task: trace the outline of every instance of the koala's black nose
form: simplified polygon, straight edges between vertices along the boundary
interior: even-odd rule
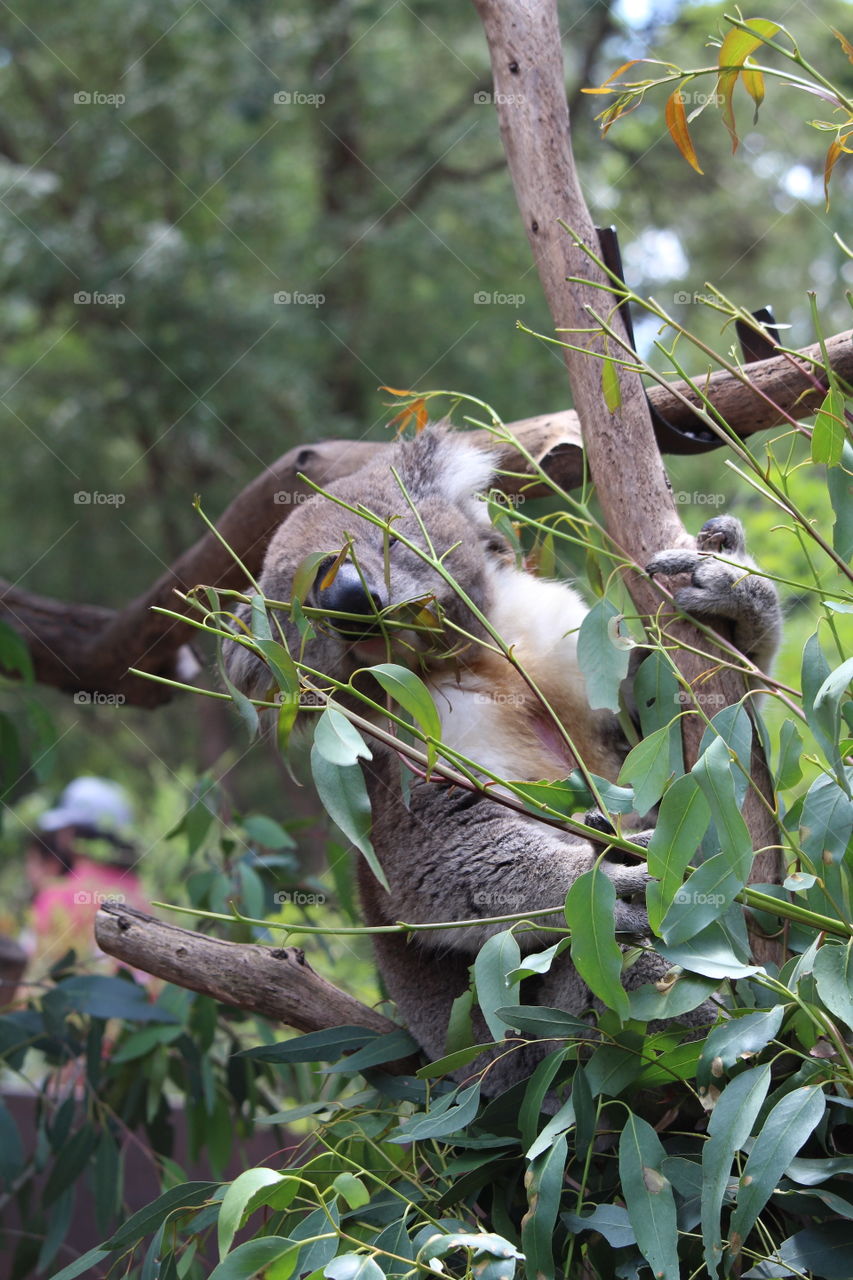
[[[370,588],[351,561],[344,561],[338,569],[332,582],[324,588],[319,585],[328,569],[325,565],[319,570],[315,595],[319,609],[358,616],[351,619],[333,618],[331,622],[335,629],[345,635],[355,637],[373,634],[379,629],[377,615],[387,604],[383,591]]]

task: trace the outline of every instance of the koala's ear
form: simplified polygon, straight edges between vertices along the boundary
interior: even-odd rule
[[[472,445],[462,436],[437,426],[426,430],[404,446],[403,460],[403,478],[410,492],[418,496],[435,496],[456,505],[461,505],[487,489],[497,467],[497,456]]]

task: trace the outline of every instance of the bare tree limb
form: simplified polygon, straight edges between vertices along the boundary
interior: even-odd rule
[[[311,968],[299,947],[274,948],[233,943],[177,927],[127,906],[106,902],[96,916],[95,937],[100,949],[127,964],[182,987],[303,1032],[310,1032],[347,1025],[361,1026],[382,1034],[398,1030],[398,1025],[326,981]],[[382,1067],[398,1075],[414,1071],[420,1063],[415,1056]]]
[[[579,185],[572,151],[556,0],[475,0],[490,48],[499,123],[516,196],[554,323],[579,350],[564,350],[574,402],[584,427],[584,443],[608,532],[634,563],[646,564],[658,549],[692,543],[679,519],[657,445],[639,373],[619,367],[619,404],[609,413],[603,396],[601,355],[606,353],[605,341],[593,318],[605,310],[607,278],[583,249],[598,252],[597,235]],[[756,850],[769,850],[755,858],[751,879],[755,881],[778,881],[778,834],[772,814],[751,787],[743,811]],[[741,675],[731,670],[714,670],[698,655],[682,651],[675,655],[682,672],[695,688],[701,681],[702,695],[718,698],[717,706],[733,704],[744,695]],[[641,615],[653,616],[662,602],[657,589],[644,575],[628,574],[627,585]],[[683,716],[685,754],[688,768],[696,761],[704,721],[696,714]],[[766,798],[773,796],[764,756],[757,745],[753,753],[753,780]],[[673,621],[670,632],[696,646],[699,636],[689,623]],[[616,312],[609,317],[617,334],[622,328],[622,318]],[[573,230],[570,237],[560,225],[561,220]]]
[[[185,611],[174,590],[186,591],[199,584],[238,589],[245,584],[242,573],[215,535],[206,532],[147,591],[119,610],[46,598],[0,581],[0,617],[26,638],[38,681],[71,693],[120,695],[131,705],[155,707],[171,699],[169,688],[128,674],[131,666],[176,680],[190,675],[180,649],[194,638],[192,628],[151,612],[153,606]],[[292,509],[310,495],[311,488],[297,478],[300,473],[323,486],[362,467],[388,444],[334,440],[293,448],[247,486],[232,502],[218,522],[219,532],[251,572],[258,570],[271,535]],[[822,361],[818,344],[803,350],[797,360],[783,355],[747,366],[748,385],[723,370],[711,374],[701,383],[713,406],[742,437],[785,421],[785,414],[798,419],[814,414],[822,395],[810,371]],[[583,450],[580,419],[572,409],[513,422],[508,427],[554,480],[567,490],[579,484],[583,473]],[[648,392],[648,400],[674,426],[686,428],[693,420],[681,397],[700,407],[700,400],[685,382],[653,387]],[[853,335],[849,330],[827,340],[829,361],[839,377],[853,384]],[[625,511],[630,511],[642,480],[633,444],[626,450],[624,437],[616,443],[616,452],[631,472]],[[510,470],[524,470],[520,457],[509,450],[500,461]],[[598,430],[606,411],[599,405],[584,412]],[[624,547],[632,546],[624,519],[616,524]],[[473,433],[472,438],[494,447],[487,433]],[[522,482],[506,480],[506,492],[517,490]]]

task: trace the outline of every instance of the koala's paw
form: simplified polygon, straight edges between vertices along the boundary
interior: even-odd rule
[[[777,646],[781,627],[781,617],[776,590],[772,582],[752,572],[755,564],[747,557],[743,528],[738,520],[729,515],[718,515],[705,523],[696,538],[696,550],[679,548],[659,552],[646,567],[649,575],[662,574],[668,576],[690,573],[692,582],[674,593],[674,601],[682,611],[704,620],[722,619],[734,624],[734,640],[737,647],[761,667],[769,663]],[[737,563],[725,563],[729,558]]]

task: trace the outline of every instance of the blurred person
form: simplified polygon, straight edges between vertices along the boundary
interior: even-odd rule
[[[101,903],[112,901],[148,910],[148,904],[133,866],[136,860],[135,846],[126,838],[133,824],[133,808],[123,787],[107,779],[87,776],[75,779],[62,792],[55,806],[42,815],[25,852],[25,870],[32,897],[30,923],[21,940],[30,957],[30,979],[41,977],[72,948],[86,967],[105,959],[94,941],[94,921]],[[117,963],[109,959],[108,967],[113,969]],[[98,857],[93,846],[103,852]]]

